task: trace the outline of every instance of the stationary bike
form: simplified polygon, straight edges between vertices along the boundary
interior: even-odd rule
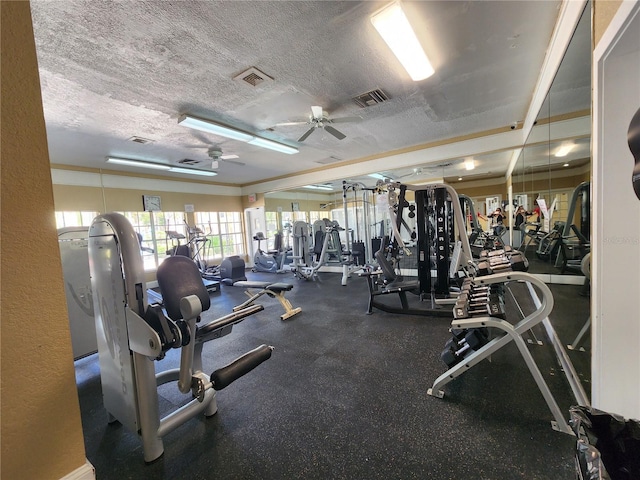
[[[261,249],[261,241],[266,240],[263,232],[257,232],[252,238],[259,243],[254,257],[254,265],[251,271],[256,272],[277,273],[279,267],[277,260],[274,256],[270,255]]]

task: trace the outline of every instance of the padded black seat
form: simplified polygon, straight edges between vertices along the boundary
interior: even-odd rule
[[[277,299],[285,310],[284,314],[279,317],[283,320],[288,319],[301,311],[300,307],[294,308],[285,296],[285,292],[292,290],[293,285],[285,283],[274,283],[262,281],[247,281],[238,281],[232,285],[247,288],[246,292],[250,298],[240,305],[234,307],[234,312],[252,305],[260,296],[265,295]],[[256,288],[259,291],[251,291]]]
[[[165,259],[160,265],[157,270],[157,279],[167,313],[170,318],[175,321],[182,319],[182,314],[180,310],[180,300],[184,297],[191,295],[197,295],[202,305],[202,311],[207,311],[210,307],[210,299],[209,294],[205,287],[197,267],[194,261],[188,257],[182,256],[173,256]]]
[[[239,281],[234,283],[234,286],[238,286],[248,288],[256,288],[267,289],[271,290],[275,292],[288,291],[292,290],[293,286],[292,284],[280,283],[274,283],[262,281]]]

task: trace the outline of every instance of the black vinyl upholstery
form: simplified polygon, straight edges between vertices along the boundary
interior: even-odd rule
[[[203,311],[210,309],[210,297],[205,287],[195,262],[188,257],[182,256],[172,256],[165,259],[160,265],[157,270],[157,279],[167,313],[170,318],[175,321],[181,319],[182,315],[180,311],[180,299],[186,296],[193,295],[197,295],[201,302]]]

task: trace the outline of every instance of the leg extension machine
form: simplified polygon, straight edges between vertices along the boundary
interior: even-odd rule
[[[209,295],[203,284],[196,264],[189,257],[177,256],[166,258],[158,270],[157,275],[167,314],[157,305],[148,306],[143,264],[135,232],[126,218],[119,214],[112,213],[95,217],[89,232],[89,255],[104,406],[109,414],[110,421],[118,421],[141,436],[145,462],[151,462],[163,455],[164,449],[162,437],[200,413],[210,417],[217,412],[215,392],[224,388],[271,357],[272,347],[263,345],[245,354],[230,364],[214,371],[209,375],[203,372],[201,357],[203,343],[230,333],[234,324],[263,309],[262,305],[255,305],[198,326],[201,312],[210,308]],[[178,391],[192,398],[189,402],[162,418],[159,411],[158,386],[177,380]],[[180,368],[169,370],[156,374],[155,362],[164,358],[166,352],[173,348],[181,349]]]

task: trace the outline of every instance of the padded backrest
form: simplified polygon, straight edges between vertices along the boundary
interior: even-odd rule
[[[180,311],[180,302],[181,298],[191,295],[197,295],[201,302],[203,311],[210,309],[210,298],[195,262],[188,257],[182,256],[172,256],[165,259],[160,265],[157,270],[157,280],[163,298],[163,302],[169,318],[175,321],[182,319],[182,315]]]
[[[391,263],[387,260],[385,250],[388,237],[384,236],[381,242],[380,249],[376,252],[375,252],[374,256],[379,266],[382,271],[385,278],[388,282],[392,282],[397,279],[397,275]]]
[[[274,250],[280,251],[283,247],[283,235],[281,232],[277,232],[274,236]]]
[[[319,230],[315,232],[313,251],[315,254],[320,255],[322,251],[324,240],[325,233]]]

